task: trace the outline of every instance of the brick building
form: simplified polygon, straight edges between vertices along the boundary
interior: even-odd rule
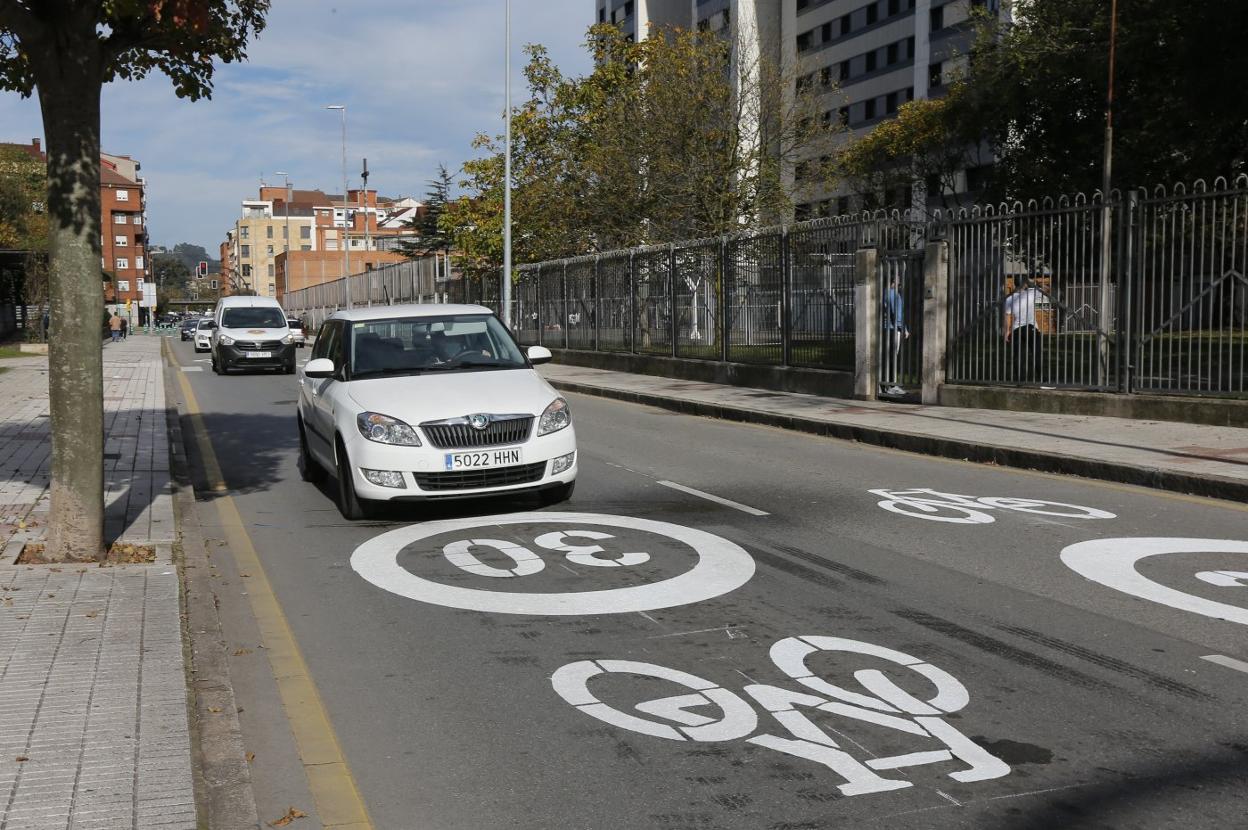
[[[124,313],[128,308],[133,322],[138,322],[138,309],[144,282],[151,279],[151,265],[147,250],[148,238],[147,234],[145,181],[139,174],[141,164],[128,156],[101,154],[101,235],[102,251],[101,266],[104,272],[112,276],[112,283],[105,288],[107,304],[116,306]]]

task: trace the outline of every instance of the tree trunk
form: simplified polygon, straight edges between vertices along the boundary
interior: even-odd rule
[[[104,515],[102,339],[103,298],[101,286],[100,149],[100,98],[102,85],[94,30],[86,43],[57,43],[58,56],[46,55],[37,72],[48,159],[50,333],[49,338],[49,386],[51,429],[51,508],[46,558],[57,561],[81,561],[101,558],[104,544]]]

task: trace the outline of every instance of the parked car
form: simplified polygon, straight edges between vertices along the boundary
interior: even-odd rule
[[[303,329],[303,325],[300,320],[293,318],[287,318],[287,325],[293,338],[297,348],[303,348],[306,343],[305,333]]]
[[[215,321],[209,318],[203,318],[198,321],[194,334],[194,349],[196,353],[210,351],[212,347],[212,337],[213,333],[217,327]]]
[[[300,377],[297,411],[301,474],[305,481],[319,481],[329,472],[336,480],[340,512],[348,519],[366,518],[378,502],[413,502],[532,492],[546,505],[570,498],[577,474],[576,441],[569,404],[532,367],[552,359],[549,350],[539,346],[523,350],[489,309],[471,305],[405,305],[338,311],[322,324],[311,357]]]
[[[233,296],[219,299],[214,312],[216,330],[211,343],[213,371],[223,375],[237,367],[275,369],[293,375],[295,368],[295,341],[287,325],[287,316],[277,301],[271,298],[256,296]]]
[[[180,325],[180,340],[185,341],[193,338],[195,332],[201,319],[194,316],[183,321]]]

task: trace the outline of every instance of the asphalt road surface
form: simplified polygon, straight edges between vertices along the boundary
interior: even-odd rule
[[[572,395],[581,459],[573,500],[543,511],[520,498],[390,512],[379,521],[345,523],[327,491],[300,481],[296,470],[295,377],[272,375],[216,377],[187,343],[174,343],[227,486],[301,652],[374,828],[544,828],[1113,827],[1246,827],[1248,812],[1248,513],[1234,504],[938,459]],[[318,827],[317,803],[331,803],[301,766],[291,734],[302,714],[283,704],[249,603],[252,580],[223,552],[214,557],[215,581],[262,819],[272,820],[294,805],[311,815],[295,826]]]

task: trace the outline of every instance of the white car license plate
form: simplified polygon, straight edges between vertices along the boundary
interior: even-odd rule
[[[251,358],[270,358],[273,354],[269,351],[254,351],[252,352],[245,352],[246,357]]]
[[[445,453],[445,470],[450,471],[517,465],[522,463],[521,448],[504,449],[449,453]]]

